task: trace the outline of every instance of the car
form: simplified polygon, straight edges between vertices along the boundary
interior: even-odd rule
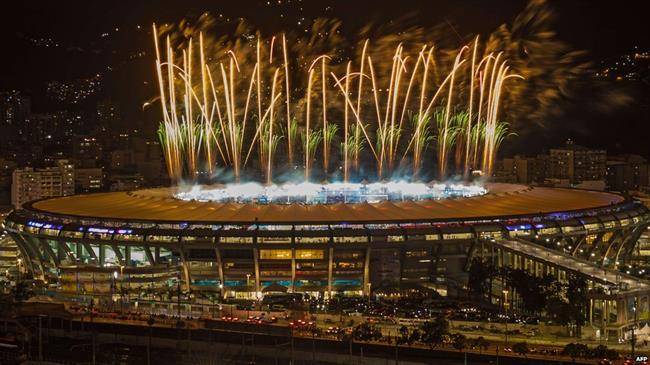
[[[333,335],[337,335],[341,332],[341,328],[333,326],[330,326],[325,332],[326,334]]]

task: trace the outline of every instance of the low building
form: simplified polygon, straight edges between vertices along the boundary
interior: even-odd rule
[[[136,190],[142,188],[145,184],[144,178],[141,174],[135,173],[137,174],[112,175],[110,178],[110,191],[121,191]]]
[[[27,202],[39,199],[54,197],[73,195],[75,191],[74,166],[66,160],[59,160],[56,167],[52,167],[37,169],[28,167],[14,170],[12,174],[11,201],[12,205],[17,209]]]

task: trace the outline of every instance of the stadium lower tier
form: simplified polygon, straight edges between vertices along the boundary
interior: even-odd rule
[[[555,191],[566,196],[566,189],[529,188],[515,193],[494,194],[490,197],[451,200],[449,217],[408,221],[408,217],[386,221],[270,222],[255,220],[235,222],[206,221],[196,222],[182,220],[183,210],[177,210],[177,220],[146,220],[123,217],[92,217],[40,210],[37,203],[12,213],[5,222],[5,229],[16,242],[26,266],[33,274],[64,293],[104,296],[119,294],[138,295],[167,295],[171,289],[189,291],[197,295],[248,298],[260,298],[267,292],[303,292],[326,298],[337,294],[354,295],[403,293],[411,291],[436,291],[444,295],[452,295],[465,290],[472,246],[487,240],[507,238],[523,239],[612,268],[625,264],[637,240],[650,220],[650,212],[640,203],[613,194],[599,193],[605,197],[580,209],[561,210],[546,207],[538,210],[533,205],[525,208],[537,213],[478,217],[474,214],[465,216],[458,206],[474,204],[477,199],[487,199],[494,208],[522,197],[515,194],[547,193],[551,202]],[[85,196],[79,196],[79,207]]]

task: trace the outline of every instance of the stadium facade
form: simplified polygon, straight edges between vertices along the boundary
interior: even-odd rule
[[[177,287],[197,293],[236,297],[261,297],[267,288],[283,288],[290,292],[303,292],[326,298],[338,293],[349,295],[427,290],[451,294],[465,287],[472,248],[484,240],[507,238],[522,238],[609,267],[624,265],[637,241],[650,220],[650,213],[643,205],[631,199],[611,193],[502,184],[492,184],[484,196],[443,200],[321,205],[246,204],[185,201],[175,199],[169,188],[128,192],[92,194],[49,199],[33,202],[12,213],[5,221],[5,229],[15,240],[28,268],[37,277],[54,284],[64,293],[95,296],[114,295],[118,289],[129,296],[168,291]]]

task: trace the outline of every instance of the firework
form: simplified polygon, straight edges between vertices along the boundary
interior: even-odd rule
[[[454,52],[453,61],[445,72],[437,61],[434,46],[424,45],[411,56],[402,44],[396,44],[389,62],[384,58],[374,62],[371,39],[364,41],[359,60],[340,60],[326,55],[342,53],[335,50],[313,57],[310,62],[303,57],[293,59],[284,33],[279,43],[273,36],[267,44],[258,37],[248,48],[236,44],[233,48],[255,50],[239,53],[231,48],[215,59],[207,59],[205,36],[199,32],[198,53],[191,38],[175,48],[167,37],[164,60],[160,50],[158,34],[154,25],[157,73],[162,111],[162,119],[159,131],[169,174],[173,181],[195,181],[202,170],[213,176],[218,164],[230,171],[237,182],[246,170],[252,175],[260,174],[267,185],[274,183],[277,153],[283,151],[288,166],[293,170],[296,160],[301,162],[305,181],[309,181],[320,159],[318,175],[326,179],[335,178],[329,169],[334,163],[344,182],[360,177],[361,161],[374,160],[374,174],[378,180],[394,177],[403,166],[411,165],[413,181],[419,177],[424,160],[437,160],[438,178],[443,179],[449,174],[448,160],[455,147],[455,171],[466,177],[471,169],[480,167],[487,175],[492,172],[494,157],[503,138],[508,135],[506,125],[498,119],[502,99],[507,90],[507,80],[519,76],[512,73],[503,54],[488,53],[477,63],[477,55],[483,50],[478,38]],[[250,167],[251,153],[256,148],[258,168]],[[429,144],[435,141],[436,148],[431,150],[432,158],[425,158]],[[321,112],[321,123],[314,123],[312,114]],[[282,47],[281,57],[274,57],[275,47]],[[331,145],[340,140],[341,149],[332,149]],[[176,53],[180,53],[182,62],[175,64]],[[303,97],[294,97],[302,89]],[[295,65],[293,73],[289,62]]]

